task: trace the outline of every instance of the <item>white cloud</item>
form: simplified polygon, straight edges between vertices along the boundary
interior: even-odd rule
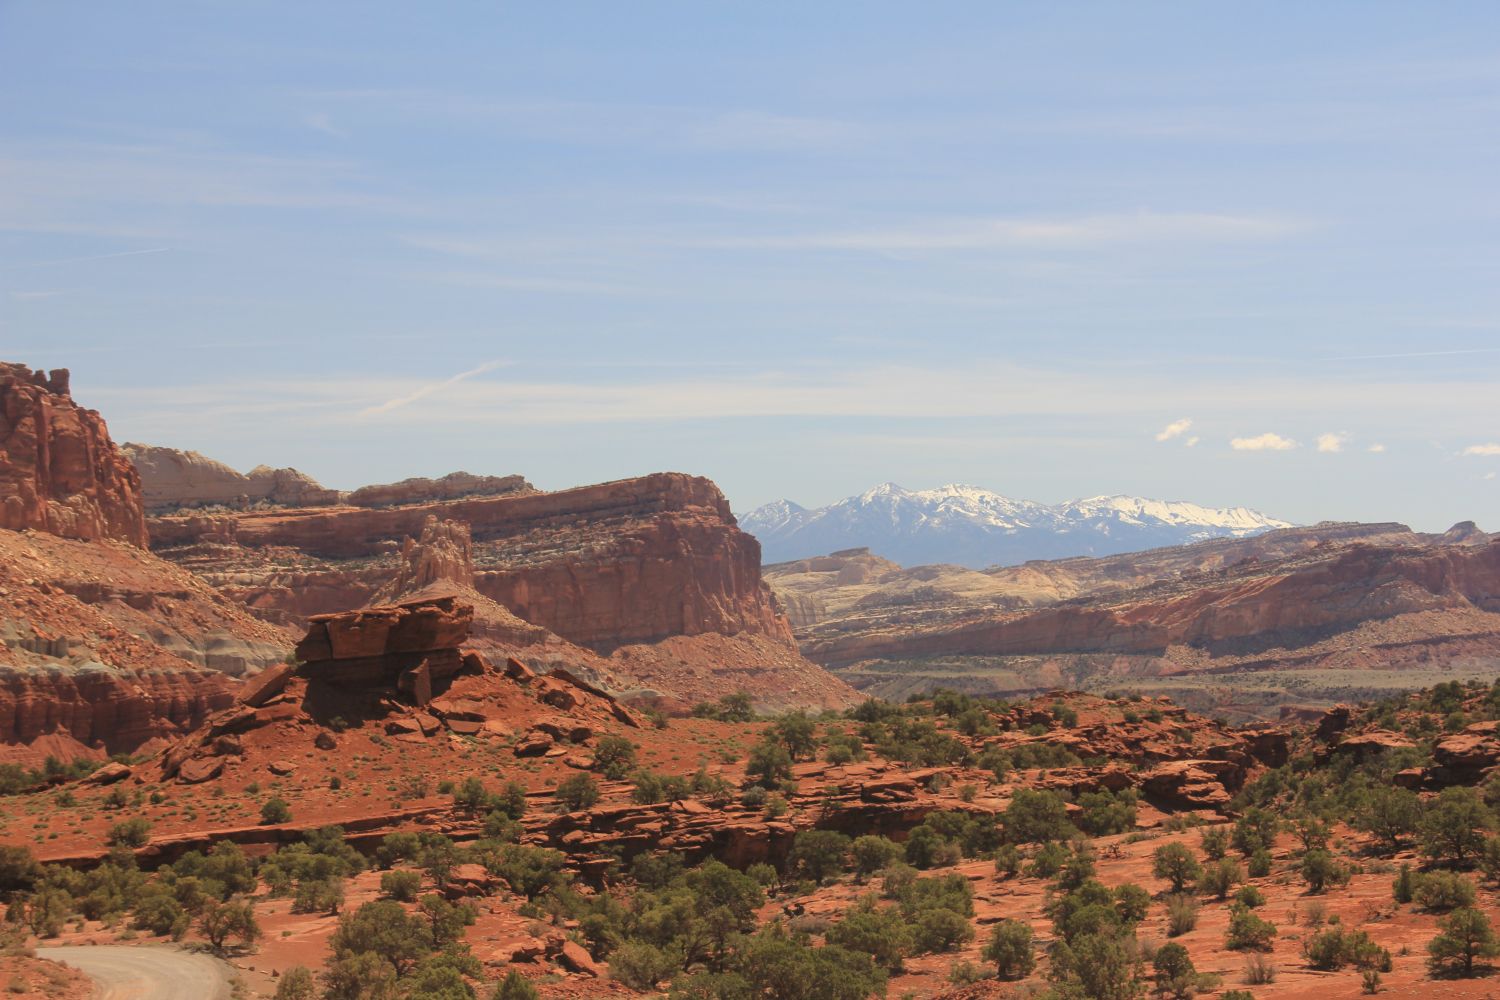
[[[1197,436],[1191,436],[1186,440],[1185,445],[1190,448],[1195,446],[1200,442],[1201,438]]]
[[[1170,423],[1155,435],[1155,439],[1160,442],[1166,441],[1177,437],[1185,433],[1192,425],[1194,421],[1190,418],[1183,418]]]
[[[1497,472],[1491,471],[1483,476],[1483,479],[1488,480],[1493,480],[1497,477]]]
[[[1297,442],[1273,433],[1268,432],[1254,437],[1232,439],[1231,446],[1234,450],[1247,451],[1263,451],[1267,450],[1280,451],[1290,450],[1298,447]]]
[[[1341,452],[1345,443],[1349,438],[1349,434],[1345,432],[1330,432],[1319,435],[1315,441],[1318,452],[1331,453]]]
[[[1370,445],[1366,450],[1371,453],[1383,453],[1387,450],[1385,445],[1382,443],[1377,443]]]
[[[1486,443],[1467,446],[1461,454],[1468,456],[1500,456],[1500,443]]]

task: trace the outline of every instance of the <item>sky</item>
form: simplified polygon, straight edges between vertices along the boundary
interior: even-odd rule
[[[1500,7],[1489,3],[1035,3],[617,4],[82,2],[0,0],[0,359],[72,370],[75,397],[105,414],[114,438],[196,450],[240,468],[291,465],[339,488],[452,471],[522,475],[549,490],[668,469],[711,476],[739,511],[781,497],[816,506],[891,480],[913,489],[960,481],[1043,502],[1114,493],[1252,507],[1288,520],[1397,520],[1431,531],[1468,518],[1500,531]]]

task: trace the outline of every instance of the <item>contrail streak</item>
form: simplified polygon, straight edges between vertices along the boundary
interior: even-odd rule
[[[450,387],[470,378],[497,368],[503,363],[499,361],[490,361],[470,370],[460,373],[445,380],[424,386],[410,393],[360,410],[358,416],[365,417],[383,414],[418,401],[435,392]]]
[[[0,268],[6,271],[30,268],[83,262],[139,255],[167,252],[168,247],[162,247],[87,256],[46,261],[40,261]]]

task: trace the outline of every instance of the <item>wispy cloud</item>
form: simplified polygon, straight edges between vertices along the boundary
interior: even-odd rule
[[[334,138],[344,139],[349,137],[350,132],[334,125],[331,118],[327,113],[319,112],[310,112],[303,116],[303,122],[308,128]]]
[[[1231,439],[1231,448],[1238,451],[1286,451],[1298,447],[1297,442],[1274,433],[1268,432],[1254,437],[1237,438]]]
[[[1191,436],[1185,441],[1185,446],[1191,448],[1195,447],[1200,443],[1201,439],[1199,436]]]
[[[1484,443],[1467,446],[1463,449],[1462,454],[1466,456],[1500,456],[1500,443]]]
[[[1191,428],[1194,421],[1190,418],[1183,418],[1170,423],[1154,436],[1158,442],[1167,441],[1182,435]]]
[[[1386,445],[1382,443],[1377,443],[1369,445],[1366,452],[1379,454],[1387,451]]]
[[[907,253],[1049,248],[1054,249],[1078,249],[1125,244],[1259,241],[1284,237],[1306,228],[1306,224],[1289,218],[1200,213],[1142,212],[1065,218],[1004,218],[990,217],[926,220],[895,228],[750,237],[713,241],[710,245],[729,248],[816,249],[887,253]]]
[[[427,384],[405,394],[365,408],[359,411],[359,417],[370,417],[388,413],[417,402],[436,392],[453,387],[471,378],[495,369],[501,365],[501,361],[490,361],[439,382]]]
[[[1342,451],[1344,445],[1349,439],[1350,435],[1346,432],[1331,432],[1318,435],[1316,441],[1317,451],[1325,453],[1337,453]]]
[[[167,247],[150,248],[93,255],[30,262],[2,267],[0,271],[11,271],[31,268],[71,264],[125,257],[164,253],[168,251]]]

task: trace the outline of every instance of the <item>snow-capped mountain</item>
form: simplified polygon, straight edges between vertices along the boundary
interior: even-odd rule
[[[1106,555],[1223,537],[1241,537],[1291,525],[1243,507],[1212,508],[1182,501],[1161,501],[1125,496],[1102,496],[1053,505],[1013,499],[982,488],[955,484],[929,490],[909,491],[889,482],[867,492],[812,510],[787,500],[776,501],[739,516],[740,526],[760,539],[766,564],[808,557],[860,546],[907,566],[949,562],[976,568],[1018,564],[1029,560]]]

